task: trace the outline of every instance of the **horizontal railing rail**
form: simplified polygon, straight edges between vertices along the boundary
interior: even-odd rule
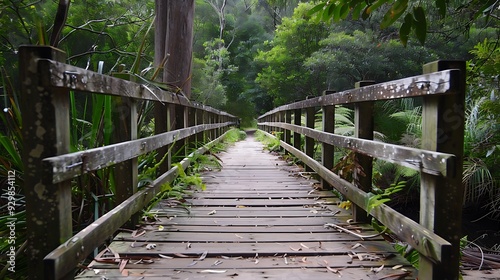
[[[26,200],[28,240],[28,257],[32,266],[30,270],[30,279],[73,279],[77,265],[128,221],[134,224],[138,220],[136,213],[145,207],[161,190],[161,186],[174,180],[178,173],[178,168],[187,168],[193,158],[203,153],[220,140],[230,126],[238,124],[238,119],[232,115],[191,101],[175,90],[165,90],[164,86],[143,80],[140,84],[133,80],[142,80],[132,75],[118,73],[126,79],[101,74],[66,64],[64,53],[54,48],[42,46],[25,46],[20,48],[20,68],[24,147],[23,152],[23,162],[25,166],[24,185]],[[113,144],[81,151],[70,153],[70,90],[91,94],[112,95],[113,109]],[[113,167],[116,185],[115,201],[117,206],[74,236],[72,230],[71,179],[106,167]],[[149,185],[138,189],[138,157],[154,151],[158,152],[157,159],[167,158],[161,167],[161,174]],[[155,101],[155,135],[138,139],[137,132],[137,101]],[[175,152],[185,158],[178,165],[172,166],[171,157]],[[197,149],[187,156],[187,147]]]
[[[376,84],[367,81],[358,83],[354,89],[338,92],[327,92],[321,96],[280,106],[260,116],[258,120],[258,127],[272,136],[278,135],[282,147],[302,161],[310,171],[316,172],[322,179],[324,187],[333,187],[354,204],[353,215],[357,221],[367,221],[368,214],[378,220],[405,242],[418,251],[420,255],[419,279],[457,279],[459,274],[461,218],[463,195],[462,180],[465,79],[465,63],[460,61],[438,61],[424,65],[424,75]],[[419,171],[421,179],[420,220],[416,222],[384,204],[373,208],[368,206],[372,184],[372,159],[378,159],[390,162]],[[390,100],[400,98],[422,98],[422,128],[421,149],[386,143],[374,140],[374,102]],[[349,149],[355,153],[355,160],[357,167],[353,172],[354,181],[348,182],[332,171],[334,160],[334,147]],[[354,136],[345,136],[334,133],[335,106],[348,105],[354,109],[355,120]],[[322,113],[322,131],[315,127],[315,118],[318,108]],[[316,143],[322,144],[321,160],[314,159],[314,147]],[[302,122],[305,114],[305,126]]]

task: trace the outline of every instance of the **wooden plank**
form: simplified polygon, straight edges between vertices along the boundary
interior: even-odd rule
[[[406,263],[402,256],[396,255],[391,255],[388,259],[381,255],[373,254],[373,260],[360,260],[358,257],[352,258],[347,255],[317,256],[294,256],[288,257],[286,264],[282,255],[270,257],[253,257],[245,258],[241,257],[215,256],[207,255],[207,258],[202,261],[191,258],[183,258],[175,257],[171,259],[160,258],[159,256],[153,257],[151,263],[142,263],[131,260],[126,266],[127,269],[143,269],[147,270],[168,268],[173,269],[183,269],[191,267],[194,269],[231,269],[235,268],[244,269],[265,269],[286,268],[290,269],[297,268],[311,269],[312,268],[325,268],[325,260],[330,267],[357,267],[361,266],[372,267],[379,267],[383,265],[389,268]],[[118,269],[118,264],[100,262],[94,261],[89,267],[96,269]],[[407,264],[402,267],[412,270]]]
[[[265,123],[266,125],[285,128],[301,134],[315,139],[318,141],[339,147],[350,149],[364,154],[391,162],[429,174],[435,175],[446,176],[450,173],[454,165],[455,157],[453,154],[437,152],[391,144],[377,141],[362,139],[334,134],[294,125],[281,123]]]
[[[198,225],[162,225],[164,231],[194,232],[205,232],[218,233],[222,232],[231,233],[239,233],[243,232],[250,233],[298,233],[305,232],[309,233],[311,232],[316,233],[327,232],[331,232],[331,229],[325,228],[324,225],[309,225],[306,227],[298,227],[294,225],[275,225],[271,227],[265,226],[254,226],[256,225],[249,226],[227,227],[219,227],[213,226],[209,227],[205,225],[200,226]],[[158,230],[158,226],[146,226],[144,230]],[[369,226],[363,225],[358,225],[364,230],[370,230]],[[342,221],[353,218],[350,216]]]
[[[194,206],[215,206],[238,207],[252,207],[257,206],[264,207],[281,206],[279,207],[288,206],[294,206],[315,205],[334,204],[338,203],[335,201],[328,202],[324,201],[318,201],[314,199],[303,199],[299,198],[295,199],[266,199],[268,198],[260,199],[238,199],[240,200],[232,199],[203,199],[195,199],[187,200],[187,203]]]
[[[153,280],[166,279],[182,275],[187,279],[212,279],[216,280],[223,279],[239,279],[243,280],[266,279],[276,280],[289,279],[303,280],[316,279],[366,279],[370,280],[387,279],[391,279],[391,277],[397,274],[403,275],[404,279],[415,279],[415,273],[410,272],[406,278],[401,270],[394,270],[389,267],[382,268],[380,272],[376,273],[372,271],[371,267],[341,268],[339,273],[334,273],[324,268],[313,268],[309,269],[307,268],[276,268],[259,270],[257,269],[241,269],[237,268],[222,270],[213,269],[209,270],[183,269],[162,269],[153,271],[149,271],[144,269],[134,270],[127,270],[127,275],[125,276],[118,270],[99,270],[99,274],[104,274],[109,279],[149,279]],[[88,276],[77,277],[76,279],[101,279],[101,275],[96,275],[93,270]]]
[[[160,225],[167,225],[171,224],[180,225],[208,225],[206,226],[216,225],[221,227],[236,226],[267,226],[271,227],[275,225],[293,225],[297,226],[316,225],[323,225],[331,222],[335,223],[344,222],[328,217],[318,217],[315,219],[311,219],[307,217],[302,218],[298,217],[288,218],[284,217],[272,218],[246,218],[232,219],[214,218],[208,219],[195,217],[191,218],[186,218],[180,217],[174,220],[162,220],[156,223]]]
[[[455,69],[436,72],[377,84],[360,88],[348,90],[323,96],[321,96],[281,106],[270,111],[259,117],[260,119],[280,111],[300,109],[311,107],[318,107],[332,105],[338,105],[368,101],[389,100],[401,98],[448,94],[453,94],[457,89],[457,85],[454,81],[459,80],[461,75],[460,70]]]
[[[170,243],[177,242],[185,242],[196,243],[200,242],[211,243],[219,242],[232,243],[268,243],[276,242],[280,243],[297,242],[310,242],[314,241],[318,242],[339,241],[359,241],[359,238],[346,233],[330,230],[330,232],[314,233],[307,232],[297,233],[290,233],[285,235],[281,233],[245,233],[247,232],[231,233],[219,232],[218,234],[201,232],[192,233],[180,232],[161,231],[148,232],[138,237],[134,237],[128,233],[122,233],[116,236],[114,240],[137,242],[139,243],[144,242],[155,243],[166,242]],[[377,234],[373,229],[371,232],[364,232],[361,234],[368,235]],[[382,237],[370,238],[370,240],[383,240]],[[297,251],[302,251],[302,247],[296,247]]]
[[[385,242],[375,241],[341,241],[319,242],[290,242],[282,243],[276,242],[256,243],[209,243],[205,242],[197,243],[191,243],[189,247],[187,243],[179,243],[157,242],[155,248],[148,250],[146,248],[147,244],[151,244],[151,242],[120,241],[116,240],[108,246],[112,251],[123,256],[148,256],[161,254],[166,255],[184,254],[191,256],[199,256],[206,251],[214,255],[241,256],[255,256],[256,253],[260,256],[289,255],[293,255],[297,254],[297,248],[303,248],[299,255],[333,255],[346,254],[346,252],[363,253],[396,254],[395,249],[389,244]]]
[[[133,140],[73,153],[52,157],[44,158],[43,163],[44,165],[52,175],[52,179],[53,183],[61,182],[95,170],[101,169],[108,166],[131,159],[169,144],[204,130],[230,124],[226,123],[224,124],[202,125],[163,133],[159,135],[155,135],[150,137]]]
[[[265,191],[261,191],[247,192],[249,191],[241,192],[236,192],[234,193],[221,190],[217,192],[213,191],[205,192],[203,194],[203,199],[217,199],[240,198],[246,198],[244,199],[253,198],[261,198],[265,199],[272,198],[270,199],[305,198],[334,198],[337,196],[331,192],[327,192],[319,193],[315,192],[313,193],[307,192],[291,191],[280,193],[270,193]]]

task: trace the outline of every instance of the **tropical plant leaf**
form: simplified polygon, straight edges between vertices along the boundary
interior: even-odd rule
[[[413,16],[409,13],[405,16],[404,21],[400,28],[399,32],[399,36],[402,43],[405,47],[406,47],[413,24]]]
[[[444,18],[446,15],[446,5],[447,0],[437,0],[435,1],[436,7],[441,17]]]
[[[408,0],[397,0],[386,13],[384,16],[380,26],[381,26],[382,29],[386,28],[391,25],[398,19],[399,19],[401,15],[405,12],[408,6]]]
[[[414,20],[415,20],[413,25],[415,32],[417,38],[423,46],[426,40],[427,30],[427,23],[425,13],[425,11],[423,7],[419,6],[414,8],[413,13]]]

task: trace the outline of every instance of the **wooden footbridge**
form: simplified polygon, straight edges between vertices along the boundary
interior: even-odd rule
[[[130,277],[138,279],[142,277],[162,279],[322,279],[342,277],[346,279],[414,279],[416,275],[414,268],[388,243],[366,224],[349,224],[352,214],[337,207],[338,201],[331,191],[318,190],[319,182],[301,177],[298,169],[264,150],[262,145],[251,137],[245,141],[238,143],[221,156],[223,164],[222,170],[204,173],[203,178],[208,187],[205,191],[195,192],[187,201],[189,209],[173,207],[167,203],[161,204],[153,211],[157,216],[157,221],[132,232],[126,231],[118,234],[103,255],[89,265],[88,269],[76,278],[80,279],[92,279]],[[339,231],[334,225],[343,227],[353,233]]]
[[[20,49],[23,111],[23,124],[24,149],[23,155],[28,235],[27,253],[31,264],[30,279],[112,279],[116,278],[139,279],[332,279],[458,279],[460,254],[459,249],[463,188],[461,183],[464,115],[465,67],[463,62],[441,61],[425,65],[423,75],[379,84],[362,82],[354,89],[338,93],[327,92],[322,96],[279,107],[259,117],[259,130],[278,137],[282,148],[305,164],[305,174],[275,156],[262,151],[261,145],[250,137],[222,155],[223,170],[202,174],[208,190],[194,193],[187,200],[188,207],[174,207],[166,202],[157,206],[157,220],[134,229],[139,219],[137,214],[161,191],[162,185],[173,181],[181,168],[186,169],[197,154],[204,153],[238,122],[237,117],[193,102],[147,83],[134,83],[132,77],[112,77],[64,64],[64,53],[49,47],[24,47]],[[69,153],[69,91],[114,96],[114,144],[78,152]],[[421,176],[421,203],[419,222],[413,221],[385,205],[370,208],[373,160],[383,160],[418,170]],[[373,140],[374,126],[373,117],[374,103],[398,98],[419,98],[423,104],[421,149],[404,147]],[[71,199],[72,179],[112,166],[116,185],[116,207],[76,234],[72,234]],[[419,252],[420,262],[418,273],[379,235],[368,226],[371,216],[382,223],[396,236]],[[145,187],[137,188],[138,156],[158,151],[158,159],[166,158],[155,180]],[[144,100],[155,102],[155,135],[144,138],[137,137],[137,103]],[[340,105],[349,106],[355,111],[355,128],[352,136],[334,134],[335,108]],[[353,179],[350,183],[333,172],[334,148],[350,149],[353,154]],[[331,187],[353,203],[352,213],[339,209]],[[97,248],[111,238],[112,242],[89,264],[83,262]],[[174,153],[186,157],[177,165],[172,164],[171,157]],[[320,182],[301,175],[310,173],[320,175]],[[321,129],[314,124],[319,111],[321,116]],[[195,150],[188,155],[186,146]]]

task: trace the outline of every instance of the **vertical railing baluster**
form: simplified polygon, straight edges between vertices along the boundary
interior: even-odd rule
[[[192,127],[196,125],[196,108],[191,107],[187,107],[187,127]],[[189,153],[192,149],[196,149],[197,147],[196,139],[196,135],[191,135],[193,136],[188,137],[187,142],[188,142],[188,146],[187,147]]]
[[[204,120],[205,111],[202,109],[197,109],[196,112],[196,125],[201,125],[205,124]],[[196,141],[198,144],[198,146],[200,146],[204,144],[205,142],[204,132],[200,132],[196,134]]]
[[[293,135],[293,145],[295,149],[301,150],[301,134],[297,132],[294,132]],[[299,126],[301,126],[302,113],[301,109],[295,109],[294,112],[294,122],[293,120],[294,125]]]
[[[359,138],[372,140],[374,133],[374,125],[373,102],[361,102],[359,103],[355,103],[354,107],[355,121],[355,130],[354,137]],[[355,153],[354,161],[355,161],[353,176],[354,184],[359,188],[366,192],[370,192],[372,188],[372,158],[368,156],[357,153]],[[356,222],[368,222],[369,220],[367,213],[361,207],[353,206],[353,217]],[[360,81],[355,84],[355,88],[358,88],[374,84],[374,81]]]
[[[322,106],[322,122],[323,132],[334,133],[335,123],[335,106],[332,105],[328,106]],[[334,146],[326,143],[322,143],[322,162],[323,166],[324,166],[330,170],[332,170],[334,163]],[[321,183],[323,189],[332,189],[332,186],[324,180],[322,178]],[[323,94],[331,93],[333,92],[326,92]]]
[[[437,96],[426,96],[423,101],[422,120],[422,149],[453,154],[456,156],[454,165],[446,176],[435,176],[421,173],[420,224],[434,232],[448,241],[452,244],[451,252],[443,254],[446,259],[442,263],[436,264],[421,255],[419,266],[419,279],[459,279],[460,249],[460,242],[462,226],[462,207],[464,192],[462,181],[463,159],[464,124],[465,93],[466,79],[466,70],[464,61],[438,61],[423,65],[424,73],[428,73],[450,69],[458,69],[462,71],[459,81],[454,81],[456,90],[453,95]],[[426,87],[433,87],[433,84],[421,84],[415,86]]]
[[[287,129],[285,129],[284,141],[288,144],[291,145],[291,130]],[[291,124],[292,118],[292,111],[290,110],[286,110],[285,115],[285,123],[287,124]]]
[[[306,113],[306,127],[314,129],[315,123],[315,113],[316,111],[314,107],[309,107],[305,109]],[[305,136],[305,152],[309,157],[314,158],[314,151],[315,141],[313,138]],[[307,165],[305,171],[309,172],[314,171],[308,166]]]
[[[113,143],[118,143],[137,139],[137,108],[136,101],[130,98],[118,96],[112,98],[113,109],[112,113],[113,125],[114,125],[111,138]],[[124,162],[118,163],[113,166],[113,172],[115,184],[115,204],[117,205],[121,203],[137,192],[138,176],[138,164],[137,157]],[[114,76],[123,79],[135,82],[135,77],[127,73],[115,73]],[[140,218],[138,214],[132,216],[130,222],[123,227],[134,228]]]

